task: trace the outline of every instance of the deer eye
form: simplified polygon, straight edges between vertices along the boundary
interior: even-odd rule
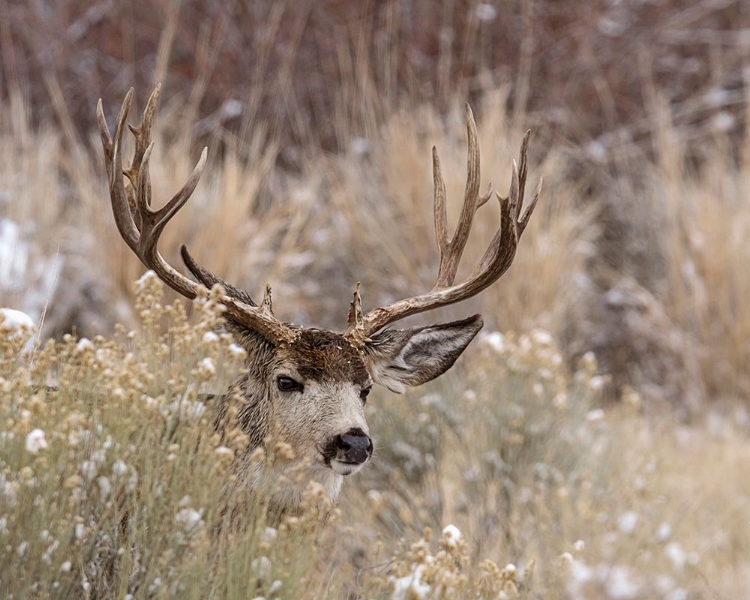
[[[277,386],[280,391],[284,392],[303,391],[303,385],[295,380],[289,377],[285,376],[279,376],[277,379]]]
[[[362,389],[360,393],[360,397],[363,403],[366,403],[367,398],[371,390],[371,387],[367,387],[369,388]]]

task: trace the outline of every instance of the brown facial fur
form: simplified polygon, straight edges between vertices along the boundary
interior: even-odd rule
[[[366,367],[358,352],[343,336],[329,331],[314,329],[302,329],[296,342],[288,347],[278,349],[277,354],[280,359],[285,359],[295,364],[297,371],[303,379],[319,382],[331,381],[336,382],[351,382],[360,387],[368,387],[370,378]]]
[[[306,484],[313,481],[322,485],[331,501],[336,501],[345,475],[356,472],[366,461],[350,461],[345,452],[339,452],[337,439],[358,430],[364,438],[359,444],[370,440],[361,393],[375,382],[398,393],[437,377],[451,366],[482,326],[481,318],[476,315],[462,321],[402,330],[386,330],[373,336],[362,351],[358,350],[342,335],[319,329],[297,329],[295,340],[287,344],[276,344],[232,321],[226,323],[236,340],[247,352],[247,374],[237,381],[233,389],[240,392],[241,402],[235,421],[227,422],[227,396],[219,403],[216,425],[220,431],[238,426],[249,438],[247,456],[239,458],[234,465],[240,481],[250,489],[273,489],[282,471],[295,465],[303,468],[304,476],[300,484],[291,483],[272,493],[275,512],[292,512],[299,506]],[[256,448],[263,445],[269,437],[273,440],[281,439],[291,445],[295,459],[286,465],[269,470],[264,463],[251,463],[247,457]],[[292,392],[279,390],[279,377],[294,379],[302,388]]]
[[[361,391],[371,386],[372,382],[366,366],[358,351],[342,336],[328,331],[312,329],[300,329],[294,343],[276,347],[259,335],[229,322],[228,326],[237,341],[248,353],[246,364],[249,373],[237,381],[233,389],[240,392],[241,404],[235,420],[227,421],[228,395],[220,401],[216,422],[219,431],[226,431],[238,426],[249,438],[248,455],[269,438],[288,442],[296,458],[286,465],[290,468],[302,461],[306,462],[304,482],[298,486],[291,483],[273,494],[274,512],[287,512],[295,510],[308,481],[315,481],[323,486],[329,498],[336,501],[346,468],[332,462],[326,452],[335,438],[355,429],[368,433]],[[273,487],[281,473],[268,471],[263,464],[253,464],[245,457],[236,461],[235,468],[240,480],[251,489]],[[304,387],[302,391],[285,392],[278,389],[279,376],[292,378]]]

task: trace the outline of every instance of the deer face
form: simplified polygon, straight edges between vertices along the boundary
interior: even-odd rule
[[[296,463],[305,461],[306,476],[301,486],[291,485],[273,499],[278,509],[291,510],[298,504],[306,482],[312,480],[322,484],[331,500],[336,500],[344,476],[358,472],[372,456],[373,446],[365,416],[365,405],[371,387],[376,383],[398,393],[437,377],[451,367],[482,326],[481,318],[477,315],[457,322],[400,330],[384,330],[370,337],[362,347],[357,347],[344,335],[317,329],[297,329],[294,342],[280,344],[228,321],[227,326],[248,352],[248,373],[239,384],[246,400],[238,416],[240,426],[249,436],[252,448],[262,444],[267,435],[277,435],[292,447]],[[250,465],[256,474],[252,485],[263,485],[263,465]]]
[[[361,355],[344,337],[328,331],[309,329],[301,330],[298,339],[292,344],[277,349],[268,381],[274,421],[284,439],[290,443],[296,455],[307,458],[311,463],[330,469],[338,475],[348,475],[357,471],[371,458],[373,447],[365,417],[365,403],[372,385],[372,380]]]

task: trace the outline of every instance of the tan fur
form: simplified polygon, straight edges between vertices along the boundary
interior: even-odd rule
[[[226,423],[227,395],[220,403],[217,424],[224,428],[237,425],[250,437],[248,455],[268,439],[290,444],[295,459],[268,473],[265,464],[240,464],[244,482],[251,489],[275,489],[280,475],[291,481],[273,494],[276,511],[288,512],[295,509],[308,482],[314,481],[322,485],[329,499],[335,503],[341,488],[344,470],[326,464],[321,453],[332,437],[357,428],[369,435],[360,392],[373,384],[360,353],[342,336],[328,331],[312,329],[300,329],[297,343],[277,348],[255,333],[230,327],[248,354],[247,364],[249,371],[237,384],[242,393],[243,401],[235,423]],[[275,384],[279,376],[290,377],[304,385],[304,391],[298,394],[280,391]],[[305,464],[302,478],[293,472],[300,469]]]
[[[242,403],[234,422],[226,421],[229,393],[219,403],[216,425],[222,429],[238,426],[247,434],[250,442],[246,455],[238,460],[236,467],[241,482],[251,491],[261,489],[271,492],[272,510],[278,513],[296,511],[309,481],[319,483],[332,503],[338,499],[344,477],[359,470],[363,465],[343,463],[335,459],[326,462],[324,450],[334,438],[356,429],[369,436],[361,392],[377,382],[397,392],[437,377],[450,367],[481,327],[481,318],[475,316],[460,322],[402,330],[387,330],[372,337],[363,350],[357,350],[343,335],[318,329],[299,329],[294,344],[274,345],[259,334],[245,329],[230,321],[227,326],[247,352],[247,373],[235,386],[241,392]],[[252,463],[249,458],[253,451],[269,440],[287,442],[295,455],[293,460],[274,464],[273,469],[264,461]],[[290,377],[305,387],[300,393],[281,392],[276,385],[278,376]],[[282,487],[277,484],[282,475],[286,481]]]

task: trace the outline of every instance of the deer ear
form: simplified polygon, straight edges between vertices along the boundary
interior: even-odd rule
[[[365,356],[371,376],[375,382],[397,393],[403,393],[407,386],[414,387],[436,378],[450,368],[483,326],[481,315],[475,315],[463,320],[449,323],[399,330],[385,330],[374,335],[366,343],[364,347]]]

